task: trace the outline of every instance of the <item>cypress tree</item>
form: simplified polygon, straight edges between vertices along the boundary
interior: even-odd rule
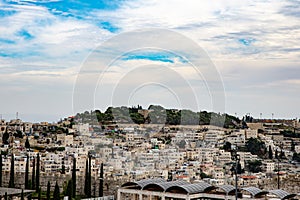
[[[293,139],[291,141],[291,151],[294,152],[295,152],[295,143]]]
[[[4,200],[8,200],[8,196],[6,191],[5,193],[4,198]]]
[[[73,163],[72,178],[72,182],[73,186],[72,190],[73,194],[73,198],[77,197],[76,196],[76,159],[74,155],[73,159]]]
[[[71,200],[72,200],[73,193],[72,188],[73,190],[73,183],[71,178],[68,182],[66,193],[66,196],[68,196],[68,199]]]
[[[273,152],[271,146],[269,144],[269,152],[268,150],[269,155],[269,159],[273,159]]]
[[[36,171],[36,184],[35,182],[36,186],[36,192],[38,192],[40,187],[40,156],[38,152],[37,156]]]
[[[29,156],[27,153],[26,162],[25,177],[25,189],[30,189],[29,186]]]
[[[47,200],[50,200],[50,192],[51,188],[50,181],[48,181],[47,186],[47,191],[46,196]]]
[[[64,161],[62,161],[62,167],[61,174],[65,174],[65,168]]]
[[[240,160],[237,165],[237,174],[242,174],[243,170],[241,166]]]
[[[21,195],[21,200],[24,200],[24,193],[22,188]]]
[[[85,177],[84,192],[85,195],[88,196],[88,183],[89,175],[88,168],[89,170],[88,163],[88,159],[86,159],[86,166]]]
[[[99,197],[103,197],[103,187],[104,179],[103,181],[104,177],[103,164],[102,162],[101,164],[100,173],[100,177],[99,192]]]
[[[14,155],[12,152],[11,158],[11,162],[10,177],[9,184],[9,188],[14,188],[15,187],[14,180]]]
[[[92,191],[92,190],[91,183],[92,185],[91,178],[91,172],[92,174],[91,169],[91,163],[92,165],[91,160],[91,155],[89,155],[89,166],[88,181],[89,184],[88,187],[89,185],[88,190],[88,197],[91,197]]]
[[[279,157],[281,159],[285,159],[285,154],[281,148],[281,151]]]
[[[2,152],[1,150],[0,157],[0,187],[2,187],[2,162],[3,164],[2,157]]]
[[[58,184],[56,181],[56,183],[53,195],[53,200],[60,200],[60,193]]]
[[[30,144],[28,138],[29,137],[26,138],[25,147],[26,149],[30,149]]]
[[[36,188],[35,185],[35,157],[33,160],[32,174],[32,181],[31,179],[32,184],[32,188],[30,189],[34,190]]]
[[[38,191],[38,200],[41,200],[41,188],[39,188]]]

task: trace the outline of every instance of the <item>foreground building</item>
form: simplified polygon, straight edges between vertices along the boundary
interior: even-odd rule
[[[124,184],[118,189],[117,200],[178,200],[182,199],[186,200],[207,199],[222,199],[226,200],[235,199],[235,187],[231,185],[214,186],[204,182],[193,183],[193,184],[183,181],[172,181],[168,182],[163,179],[144,179],[139,181],[133,182],[128,182]],[[292,199],[298,195],[292,194],[282,190],[273,190],[267,191],[254,187],[247,187],[243,188],[238,188],[238,199]]]

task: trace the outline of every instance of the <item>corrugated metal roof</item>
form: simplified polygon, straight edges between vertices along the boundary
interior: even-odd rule
[[[137,181],[132,182],[128,182],[122,185],[121,187],[136,186],[140,187],[140,189],[141,189],[145,188],[143,187],[149,184],[158,183],[160,183],[167,182],[163,179],[160,178],[156,179],[144,179]]]
[[[275,189],[277,190],[270,190],[269,193],[275,194],[277,196],[281,199],[287,199],[297,196],[296,194],[292,194],[280,189]]]
[[[235,191],[235,187],[231,185],[224,185],[217,187],[219,188],[226,192],[226,194],[230,194],[228,193]]]
[[[269,191],[264,191],[256,187],[245,187],[247,188],[243,188],[241,189],[248,192],[253,196],[251,197],[256,197],[257,195],[261,195],[269,193],[267,192]]]
[[[189,184],[184,185],[169,187],[166,191],[166,192],[170,191],[170,192],[174,191],[179,190],[183,191],[188,194],[192,194],[206,192],[207,190],[214,189],[215,187],[205,182],[199,182],[201,183]]]
[[[178,186],[190,184],[191,183],[189,183],[185,181],[180,180],[178,181],[163,182],[153,183],[149,184],[143,187],[145,188],[142,188],[146,190],[149,189],[156,187],[159,187],[161,191],[165,191],[169,188],[174,186]]]

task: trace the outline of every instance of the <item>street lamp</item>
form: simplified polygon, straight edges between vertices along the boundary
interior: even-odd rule
[[[237,150],[234,144],[232,147],[231,156],[231,158],[234,162],[235,160],[235,168],[234,166],[235,170],[234,168],[235,172],[235,199],[237,200],[238,198],[238,179],[237,175],[238,171],[237,172],[238,168],[238,165],[240,161],[240,157],[237,153]]]

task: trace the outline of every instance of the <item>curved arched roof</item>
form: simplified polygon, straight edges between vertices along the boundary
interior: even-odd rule
[[[231,185],[224,185],[217,187],[221,189],[224,191],[225,191],[226,194],[230,194],[228,193],[235,191],[235,187]]]
[[[248,187],[240,189],[248,192],[253,196],[251,197],[255,197],[259,195],[263,195],[268,193],[268,191],[264,191],[258,188],[254,187]]]
[[[122,185],[123,188],[145,190],[167,192],[175,193],[190,194],[209,192],[217,188],[224,190],[227,195],[230,193],[235,191],[235,187],[231,185],[224,185],[216,187],[209,184],[205,182],[196,183],[192,184],[182,180],[176,181],[172,181],[168,182],[163,179],[159,178],[160,179],[144,179],[139,181],[129,182]],[[272,190],[268,191],[262,190],[256,187],[245,187],[240,190],[245,191],[251,194],[252,198],[259,197],[260,195],[264,195],[270,193],[275,195],[283,200],[292,198],[298,195],[296,194],[291,194],[283,190],[277,189],[279,190]]]
[[[281,199],[283,200],[286,199],[292,198],[298,195],[294,194],[291,194],[285,191],[280,189],[275,189],[277,190],[270,190],[269,193],[275,194],[277,196]]]
[[[215,189],[215,187],[205,182],[199,182],[201,183],[189,184],[169,187],[166,191],[167,192],[178,192],[188,194],[192,194],[205,192],[209,191],[213,189]]]
[[[166,182],[164,179],[158,178],[160,179],[143,179],[138,181],[132,182],[128,182],[123,184],[121,187],[138,187],[139,189],[143,189],[144,187],[145,186],[149,184],[157,183],[161,183]]]
[[[174,186],[178,186],[190,184],[190,183],[187,182],[182,180],[178,180],[180,181],[163,182],[151,183],[143,187],[144,190],[153,190],[155,189],[157,191],[165,191],[169,188]]]

